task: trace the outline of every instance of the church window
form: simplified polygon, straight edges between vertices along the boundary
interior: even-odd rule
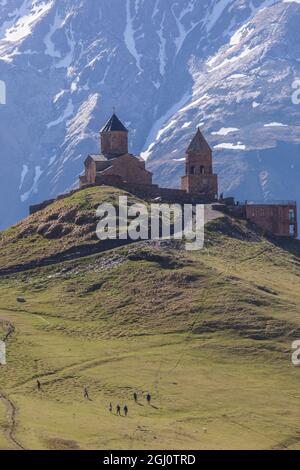
[[[294,209],[290,209],[289,212],[289,220],[292,222],[294,222],[295,218],[295,213]]]

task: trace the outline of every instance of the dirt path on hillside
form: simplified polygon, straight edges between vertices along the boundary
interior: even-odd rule
[[[5,407],[7,419],[7,426],[4,433],[6,438],[8,442],[12,444],[15,449],[21,450],[25,450],[23,446],[19,443],[15,436],[16,426],[16,408],[13,402],[6,396],[4,392],[0,390],[0,399]],[[0,318],[0,322],[6,324],[7,328],[7,332],[3,340],[4,342],[12,335],[15,330],[14,326],[9,320],[4,318]]]
[[[213,208],[211,204],[206,204],[205,207],[205,224],[209,223],[210,222],[219,218],[224,218],[225,216],[225,214],[224,213]]]
[[[16,408],[13,402],[8,398],[6,396],[1,390],[0,392],[0,399],[5,406],[7,418],[7,427],[4,434],[5,434],[6,439],[12,444],[15,449],[20,450],[26,450],[16,438],[15,436],[16,426]]]

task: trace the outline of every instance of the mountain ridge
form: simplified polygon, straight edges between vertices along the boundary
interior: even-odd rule
[[[259,195],[260,199],[299,199],[295,175],[298,169],[299,123],[299,107],[291,103],[292,83],[300,74],[297,25],[300,9],[296,2],[217,0],[201,2],[179,0],[171,5],[159,0],[137,2],[114,0],[114,8],[109,8],[105,0],[83,3],[79,1],[12,0],[0,4],[1,33],[0,38],[0,77],[7,84],[7,104],[0,107],[0,116],[5,124],[0,131],[3,155],[7,155],[1,178],[0,197],[11,201],[11,211],[7,213],[5,204],[0,205],[0,216],[2,228],[25,216],[29,205],[54,196],[75,186],[86,154],[98,151],[98,131],[116,105],[118,115],[129,129],[132,152],[145,156],[158,184],[176,187],[183,170],[182,159],[192,131],[199,123],[216,153],[215,163],[221,179],[221,191],[246,199]],[[272,32],[272,41],[265,40],[268,31]]]

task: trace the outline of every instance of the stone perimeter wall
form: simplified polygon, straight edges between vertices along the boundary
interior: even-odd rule
[[[206,203],[215,202],[200,194],[198,195],[193,195],[189,194],[184,191],[179,189],[161,188],[157,185],[147,185],[118,183],[117,185],[115,181],[113,185],[119,189],[123,189],[143,199],[150,199],[161,198],[161,202],[170,203],[187,204]],[[73,190],[68,193],[60,195],[56,198],[45,201],[39,204],[31,205],[29,208],[30,215],[40,211],[44,209],[56,201],[64,199],[80,191],[90,187],[97,187],[103,185],[109,186],[108,182],[104,183],[90,184],[85,185],[80,188]]]
[[[289,233],[289,225],[288,212],[291,208],[295,210],[295,229],[294,238],[298,237],[297,208],[293,205],[272,205],[268,206],[252,205],[233,205],[230,198],[229,204],[219,204],[215,209],[226,213],[234,217],[250,220],[266,231],[281,236],[291,236]],[[203,204],[217,202],[206,198],[201,195],[192,195],[182,190],[166,188],[161,188],[157,185],[145,185],[120,183],[117,185],[115,181],[114,186],[127,191],[143,199],[154,200],[159,198],[159,202],[166,203],[191,204]],[[61,195],[54,199],[48,200],[38,204],[30,206],[30,215],[42,210],[54,202],[60,200],[89,187],[97,187],[103,184],[90,184]],[[259,217],[252,212],[259,210],[266,210],[269,217]]]

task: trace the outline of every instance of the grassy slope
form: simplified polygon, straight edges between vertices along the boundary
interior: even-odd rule
[[[20,264],[24,264],[45,259],[55,255],[87,245],[92,248],[95,244],[100,244],[95,232],[97,223],[96,210],[100,203],[110,203],[117,205],[119,196],[127,196],[129,204],[140,200],[126,192],[110,187],[95,187],[78,192],[67,198],[56,201],[45,209],[28,217],[16,225],[0,234],[0,269],[7,268]]]
[[[206,236],[206,248],[200,252],[186,252],[179,246],[143,243],[80,259],[0,278],[0,318],[4,335],[6,320],[10,320],[17,329],[7,343],[9,364],[1,369],[0,388],[16,407],[16,421],[15,438],[26,448],[119,448],[124,449],[153,448],[216,448],[300,448],[299,370],[291,364],[291,342],[300,337],[299,245],[295,244],[294,254],[272,244],[241,224],[222,219],[210,224]],[[3,431],[7,425],[4,408],[0,402],[0,448],[8,448],[14,446]],[[129,405],[129,418],[112,416],[106,408],[110,402]],[[146,406],[144,396],[149,389],[153,396],[153,407]],[[92,401],[84,400],[82,394],[83,386],[88,386]],[[141,398],[139,406],[132,402],[132,392],[136,390]],[[37,376],[43,384],[43,391],[39,393],[35,387]],[[15,300],[19,296],[25,297],[26,303],[20,304]]]

